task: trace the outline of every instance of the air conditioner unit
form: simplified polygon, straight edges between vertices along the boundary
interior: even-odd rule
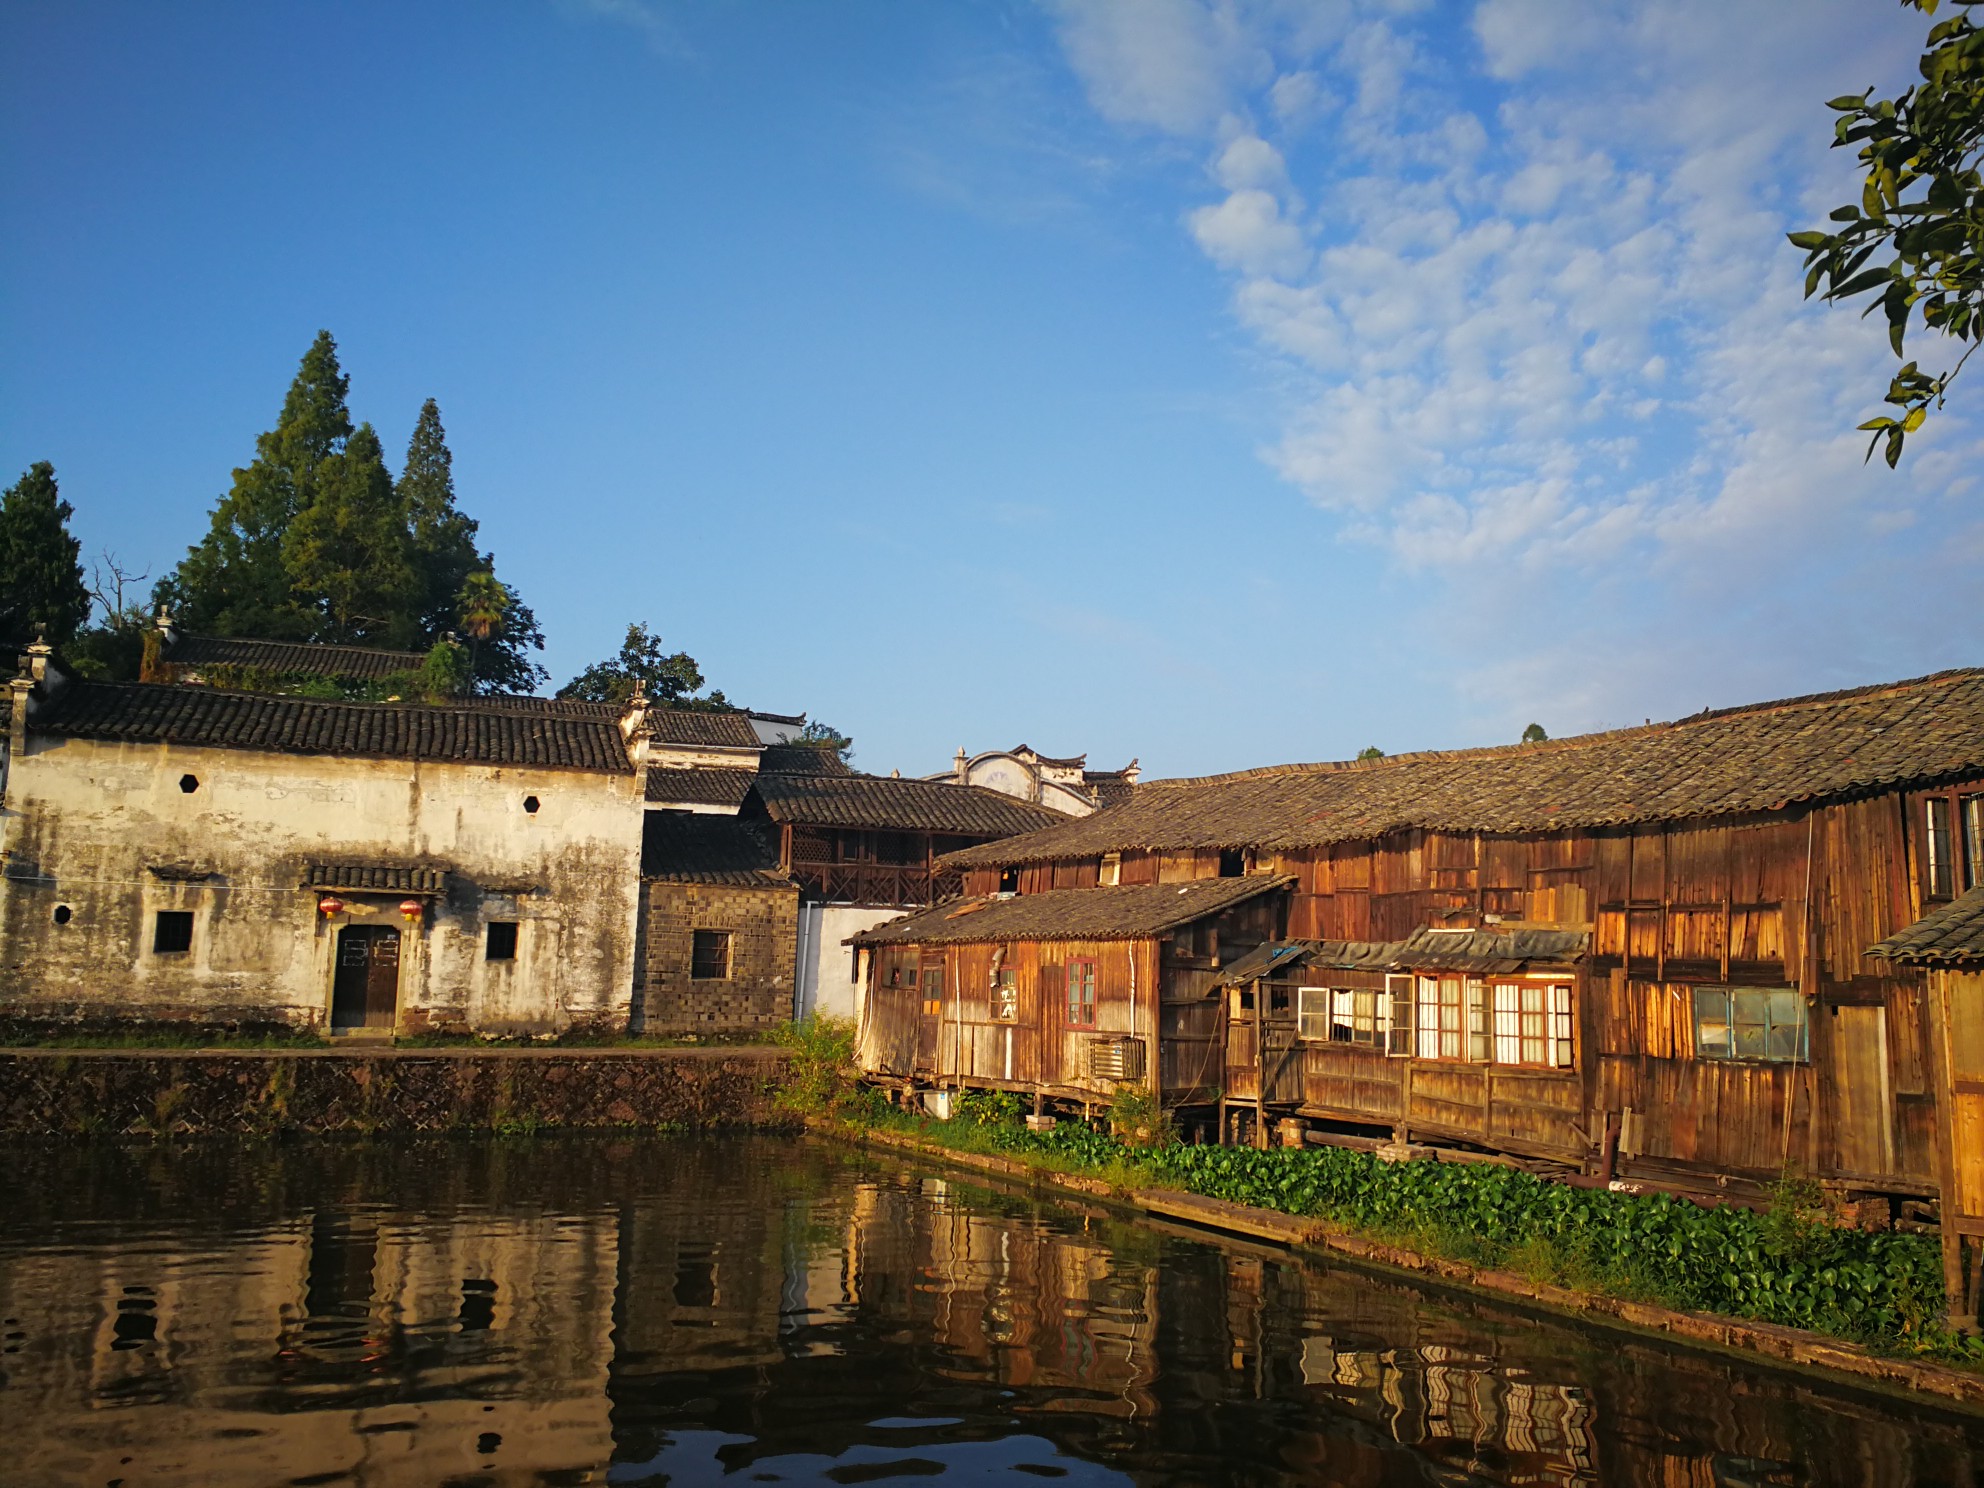
[[[1146,1067],[1145,1044],[1143,1040],[1131,1037],[1099,1036],[1089,1038],[1087,1047],[1088,1073],[1090,1079],[1124,1081],[1136,1081],[1144,1078]]]

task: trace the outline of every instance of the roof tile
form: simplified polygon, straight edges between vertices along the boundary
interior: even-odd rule
[[[1276,766],[1215,777],[1139,783],[1127,801],[1031,835],[960,850],[944,860],[951,866],[1033,863],[1125,850],[1289,849],[1371,838],[1406,828],[1462,832],[1520,832],[1716,816],[1776,809],[1792,802],[1984,772],[1984,670],[1970,669],[1885,685],[1709,712],[1674,722],[1528,745],[1407,755],[1369,761]]]

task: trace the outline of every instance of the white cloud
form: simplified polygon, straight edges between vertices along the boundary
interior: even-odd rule
[[[1234,80],[1267,65],[1267,55],[1234,11],[1189,0],[1064,0],[1053,8],[1059,20],[1062,45],[1099,111],[1114,122],[1150,126],[1183,135],[1207,128],[1223,113]]]
[[[1879,652],[1920,645],[1895,544],[1928,554],[1931,512],[1974,547],[1984,534],[1956,520],[1984,483],[1984,421],[1946,411],[1919,436],[1902,478],[1865,463],[1857,433],[1893,366],[1877,327],[1802,299],[1797,256],[1782,239],[1850,194],[1851,160],[1828,148],[1826,96],[1907,82],[1923,28],[1847,0],[1670,0],[1652,7],[1621,0],[1479,0],[1470,34],[1366,0],[1301,29],[1275,1],[1164,9],[1147,34],[1063,31],[1098,109],[1198,142],[1224,198],[1189,207],[1184,221],[1208,260],[1231,275],[1236,321],[1292,375],[1278,385],[1280,429],[1260,452],[1271,468],[1338,520],[1343,537],[1385,548],[1401,572],[1451,583],[1421,608],[1446,611],[1475,635],[1482,587],[1523,574],[1576,620],[1570,631],[1518,606],[1505,611],[1499,661],[1472,674],[1523,693],[1576,677],[1570,727],[1614,721],[1692,674],[1654,656],[1653,632],[1693,654],[1737,653],[1718,672],[1749,688],[1778,661],[1828,678]],[[1858,613],[1858,631],[1817,587],[1852,572],[1868,597],[1899,582],[1880,614]]]
[[[1281,217],[1279,203],[1271,193],[1257,189],[1236,190],[1220,204],[1198,208],[1190,214],[1191,231],[1202,249],[1219,265],[1247,274],[1293,277],[1304,271],[1312,255],[1299,228]]]

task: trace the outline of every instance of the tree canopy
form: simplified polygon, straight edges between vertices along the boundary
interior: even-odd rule
[[[807,722],[795,738],[795,742],[833,749],[844,763],[852,761],[853,739],[830,725],[817,720]]]
[[[661,639],[644,623],[631,623],[617,655],[591,665],[557,691],[557,697],[624,705],[639,690],[656,703],[683,703],[702,687],[704,679],[694,659],[685,652],[665,653]],[[703,701],[712,706],[725,706],[720,692]]]
[[[1541,724],[1536,722],[1532,722],[1524,728],[1520,737],[1520,742],[1527,744],[1547,741],[1549,736]]]
[[[0,641],[29,642],[42,632],[56,645],[68,641],[87,618],[91,602],[79,561],[80,545],[67,529],[74,510],[60,495],[52,464],[45,461],[34,463],[0,498]]]
[[[1806,252],[1805,294],[1836,302],[1871,297],[1862,314],[1884,312],[1894,355],[1902,359],[1908,331],[1914,324],[1949,337],[1962,348],[1949,370],[1932,374],[1910,359],[1894,375],[1883,400],[1897,410],[1859,425],[1871,434],[1867,458],[1882,444],[1887,465],[1896,466],[1908,435],[1920,428],[1931,409],[1942,407],[1950,384],[1984,337],[1984,63],[1984,35],[1970,13],[1979,0],[1954,0],[1957,13],[1931,27],[1919,67],[1922,80],[1893,99],[1875,99],[1873,90],[1832,99],[1827,106],[1838,112],[1833,147],[1858,145],[1863,178],[1860,199],[1830,213],[1835,229],[1792,233],[1789,241]],[[1939,0],[1901,0],[1901,4],[1934,15]]]
[[[529,692],[546,678],[529,653],[542,648],[544,638],[533,614],[494,574],[495,556],[477,548],[478,524],[456,505],[451,453],[435,399],[420,408],[399,479],[389,474],[380,440],[369,425],[353,426],[347,404],[349,386],[330,333],[320,332],[303,359],[274,428],[257,438],[255,460],[239,470],[211,515],[209,531],[153,594],[188,630],[219,635],[373,645],[427,651],[462,628],[475,639],[468,653],[472,690]]]

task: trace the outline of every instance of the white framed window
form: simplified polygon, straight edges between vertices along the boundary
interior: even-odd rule
[[[1407,1057],[1413,1054],[1415,1047],[1415,1028],[1416,996],[1415,979],[1411,974],[1387,973],[1386,978],[1386,1001],[1388,1005],[1388,1032],[1385,1045],[1385,1053],[1391,1057]]]
[[[1297,993],[1298,1035],[1304,1039],[1327,1040],[1330,1036],[1330,1024],[1333,1007],[1333,989],[1318,987],[1299,987]]]
[[[1568,984],[1498,982],[1492,987],[1494,1063],[1552,1068],[1570,1068],[1574,1062],[1571,1014],[1571,990]]]
[[[1103,886],[1117,886],[1120,882],[1121,860],[1121,851],[1105,853],[1101,858],[1099,872],[1099,883]]]
[[[1486,1061],[1492,1057],[1491,1035],[1485,986],[1479,979],[1450,974],[1417,977],[1414,1054],[1427,1059]]]
[[[1392,1024],[1392,995],[1375,989],[1304,987],[1297,990],[1298,1031],[1302,1038],[1386,1049]]]

